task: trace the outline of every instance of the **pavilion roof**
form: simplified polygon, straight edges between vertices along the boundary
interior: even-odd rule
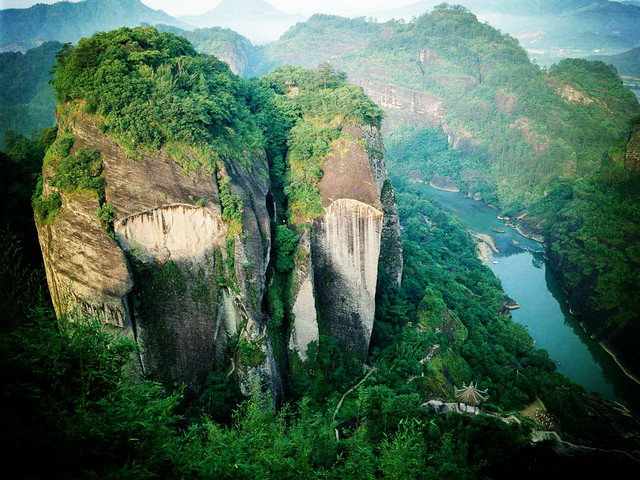
[[[464,383],[462,389],[455,388],[455,397],[459,403],[463,403],[467,405],[471,405],[478,406],[486,401],[488,397],[487,394],[487,390],[479,390],[476,384],[475,386],[472,381],[468,386]]]

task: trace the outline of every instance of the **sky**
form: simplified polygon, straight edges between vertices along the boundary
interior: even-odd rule
[[[266,0],[277,8],[288,13],[299,13],[309,16],[314,13],[328,13],[344,15],[352,15],[387,10],[417,2],[419,0]],[[154,9],[160,9],[173,16],[197,14],[213,9],[222,0],[184,0],[176,2],[175,0],[140,0],[146,5]],[[56,3],[60,0],[0,0],[0,8],[26,8],[37,3]]]

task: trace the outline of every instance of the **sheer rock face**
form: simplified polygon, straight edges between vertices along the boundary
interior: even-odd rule
[[[454,148],[467,153],[477,148],[477,143],[470,133],[466,131],[460,126],[452,126],[446,121],[445,110],[446,106],[444,101],[431,93],[416,91],[398,86],[374,81],[360,77],[354,76],[351,81],[361,86],[368,97],[385,110],[386,124],[402,123],[428,127],[440,127],[446,133],[449,144]]]
[[[196,385],[213,369],[235,369],[246,388],[251,377],[259,376],[277,389],[280,380],[271,357],[269,342],[257,342],[265,356],[258,364],[246,365],[230,339],[235,335],[250,342],[263,337],[265,328],[260,309],[270,248],[269,216],[265,205],[269,187],[267,162],[264,156],[255,159],[251,167],[229,162],[221,167],[217,175],[229,177],[229,192],[241,198],[243,207],[242,232],[232,235],[222,213],[216,177],[204,168],[187,172],[163,151],[146,154],[142,160],[131,159],[110,137],[100,132],[94,119],[85,118],[65,123],[76,137],[72,153],[81,148],[100,150],[106,187],[106,201],[115,207],[115,240],[109,237],[96,216],[99,200],[85,191],[70,193],[62,191],[62,208],[51,225],[39,227],[39,237],[44,256],[48,280],[58,314],[98,314],[106,324],[129,328],[142,347],[141,363],[146,372],[167,384],[178,382]],[[55,188],[48,185],[55,176],[55,166],[47,166],[43,172],[46,196]]]
[[[135,214],[117,221],[114,227],[121,246],[127,251],[137,250],[137,254],[142,257],[149,257],[163,263],[169,260],[179,260],[189,258],[196,258],[206,252],[225,246],[227,229],[221,216],[204,208],[200,208],[187,204],[174,204]]]
[[[375,296],[383,218],[383,212],[372,206],[353,199],[337,199],[326,210],[325,216],[313,223],[311,248],[314,267],[316,290],[316,301],[320,319],[319,328],[321,333],[334,337],[342,348],[353,353],[362,360],[366,359],[375,313]]]
[[[250,166],[237,161],[219,163],[217,177],[228,178],[227,191],[242,202],[242,232],[237,232],[223,215],[216,176],[204,168],[188,171],[170,159],[164,151],[145,153],[143,159],[133,159],[110,137],[100,132],[94,118],[85,116],[79,119],[62,119],[61,133],[66,127],[76,136],[72,154],[82,147],[101,152],[106,202],[114,207],[114,239],[108,235],[95,214],[100,204],[94,193],[61,191],[62,207],[51,224],[38,227],[49,284],[59,314],[97,314],[105,323],[127,329],[141,346],[141,364],[146,373],[168,385],[184,382],[195,387],[212,370],[237,372],[246,393],[252,377],[268,382],[276,397],[280,390],[280,376],[273,352],[276,339],[268,337],[262,310],[271,241],[267,196],[270,187],[266,159],[260,155]],[[365,360],[374,319],[376,291],[383,276],[385,285],[399,284],[403,270],[397,208],[387,173],[379,130],[367,127],[346,127],[347,134],[335,142],[323,165],[324,175],[318,186],[326,213],[301,232],[292,275],[291,304],[295,319],[288,347],[305,360],[309,345],[323,335],[336,337],[339,346]],[[54,192],[55,161],[44,169],[44,196]]]
[[[335,337],[339,346],[364,361],[367,355],[375,311],[375,297],[379,272],[386,275],[394,283],[399,284],[402,272],[402,257],[397,210],[391,185],[388,179],[379,131],[368,127],[350,127],[344,129],[353,139],[341,138],[335,142],[323,165],[323,176],[319,184],[319,190],[323,197],[324,215],[314,220],[309,233],[303,234],[296,259],[292,294],[293,302],[294,324],[290,345],[304,360],[309,343],[317,341],[320,334]]]
[[[124,254],[116,242],[106,234],[95,214],[99,206],[97,198],[81,193],[60,192],[62,199],[62,207],[53,224],[39,227],[39,237],[49,288],[54,300],[53,304],[58,316],[73,310],[79,315],[94,315],[104,322],[122,327],[130,323],[126,296],[132,287],[132,281]],[[54,188],[45,185],[44,194],[53,193]]]

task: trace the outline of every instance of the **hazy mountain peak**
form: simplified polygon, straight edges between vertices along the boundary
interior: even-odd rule
[[[180,19],[190,24],[200,27],[211,27],[218,26],[232,29],[247,37],[254,43],[262,43],[276,39],[290,27],[306,18],[302,15],[285,13],[264,0],[224,0],[213,9],[202,14],[180,17]]]
[[[152,25],[160,23],[184,27],[189,26],[160,10],[155,10],[148,7],[139,0],[85,0],[78,2],[61,2],[53,4],[37,4],[29,8],[0,10],[0,50],[24,50],[38,45],[46,40],[54,40],[62,42],[75,41],[83,37],[87,37],[98,31],[105,31],[125,26],[130,27],[140,25],[144,23]]]
[[[256,12],[261,12],[270,13],[278,15],[288,15],[271,4],[263,0],[223,0],[214,10],[219,13],[224,12],[228,12],[237,14],[239,12],[247,9]]]

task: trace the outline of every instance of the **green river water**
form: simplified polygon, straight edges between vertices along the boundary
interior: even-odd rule
[[[597,392],[602,396],[625,405],[640,420],[640,386],[624,374],[612,357],[583,331],[577,319],[571,315],[560,285],[543,256],[544,250],[541,244],[523,237],[513,228],[505,226],[503,221],[497,219],[498,212],[482,203],[456,193],[441,191],[425,185],[419,187],[428,197],[437,202],[447,211],[455,215],[468,230],[491,235],[500,253],[492,255],[488,266],[501,281],[504,292],[522,306],[512,312],[514,321],[525,325],[539,348],[545,348],[558,365],[558,371],[582,386],[589,392]],[[505,233],[496,233],[492,228],[504,229]]]

